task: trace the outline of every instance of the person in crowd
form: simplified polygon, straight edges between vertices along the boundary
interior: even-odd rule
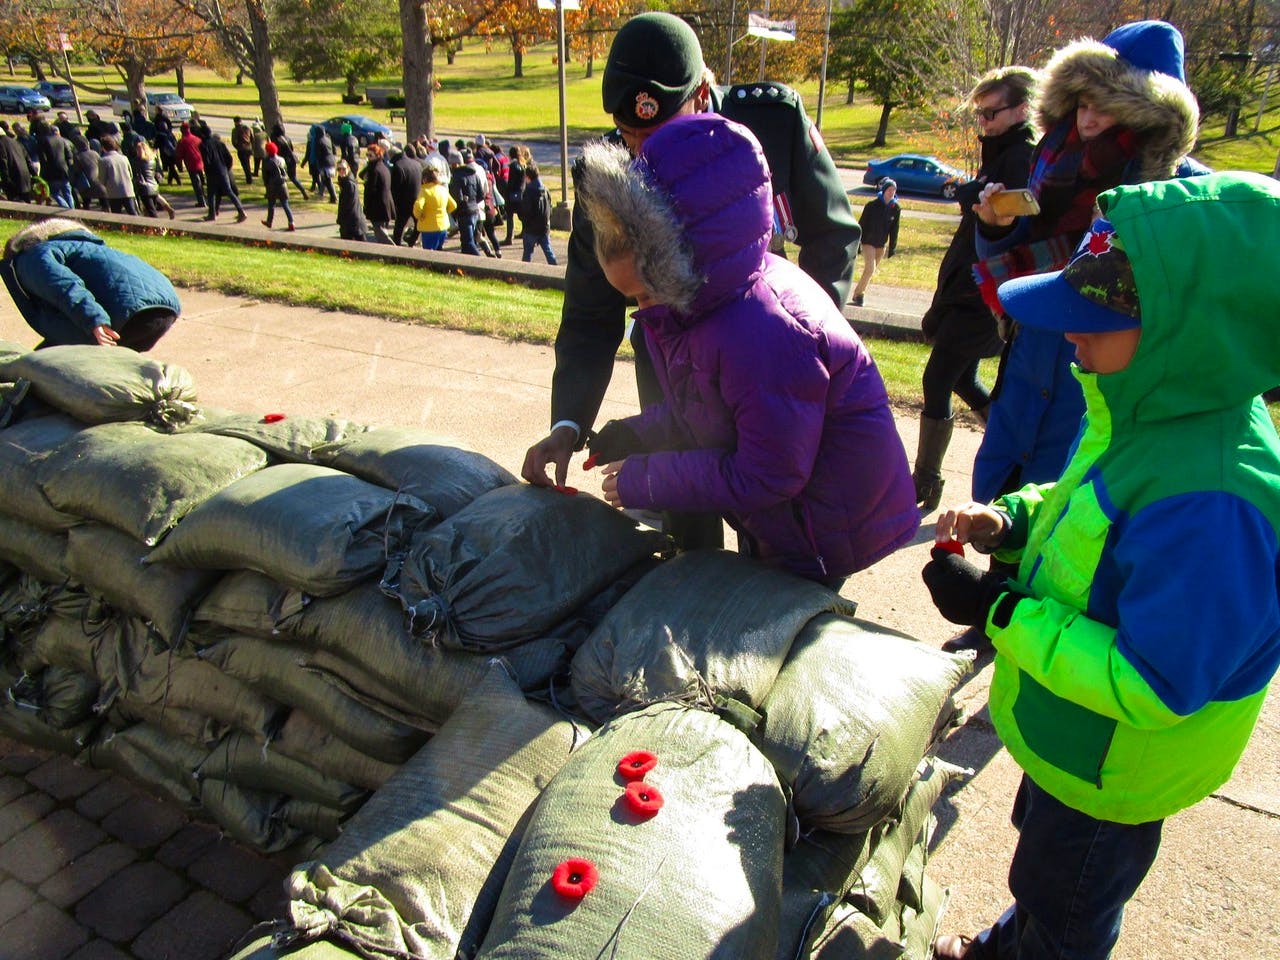
[[[177,141],[173,132],[173,123],[165,114],[158,112],[155,121],[156,134],[154,140],[160,166],[163,172],[166,186],[181,184],[181,166],[178,161],[177,152]]]
[[[342,158],[346,160],[349,166],[353,171],[357,169],[360,146],[351,124],[344,121],[340,127],[340,136],[337,145],[340,151]]]
[[[136,196],[143,213],[150,217],[158,217],[161,210],[165,211],[170,219],[174,219],[176,215],[174,208],[160,192],[157,170],[156,153],[149,143],[141,141],[136,144],[137,160],[134,183]]]
[[[328,195],[330,203],[336,203],[337,199],[334,184],[337,156],[332,139],[324,127],[320,126],[315,139],[314,148],[318,195]]]
[[[1063,270],[1011,280],[999,286],[999,302],[1021,326],[1062,337],[1072,346],[1087,408],[1069,459],[1056,482],[1028,485],[989,504],[970,503],[943,513],[935,531],[941,543],[954,539],[1018,564],[1016,577],[982,571],[951,551],[936,546],[922,575],[939,609],[950,621],[984,627],[996,649],[989,699],[992,724],[1023,773],[1012,815],[1019,834],[1008,877],[1014,904],[975,938],[947,934],[934,942],[935,956],[947,960],[1108,957],[1119,936],[1123,912],[1158,855],[1164,819],[1210,795],[1228,780],[1250,737],[1280,659],[1280,441],[1258,393],[1280,379],[1280,340],[1273,329],[1280,306],[1280,185],[1259,174],[1215,174],[1116,187],[1096,197],[1101,213]]]
[[[487,163],[482,161],[477,157],[473,161],[481,182],[484,192],[477,228],[478,244],[487,255],[501,258],[501,249],[496,234],[499,211],[495,199],[497,195],[495,181]]]
[[[400,246],[405,240],[405,227],[415,222],[414,206],[419,197],[423,180],[423,167],[416,157],[416,150],[411,143],[395,157],[390,168],[392,197],[395,210],[392,235],[393,242]]]
[[[210,126],[197,111],[193,110],[190,117],[189,122],[191,129],[199,136],[202,141],[207,143],[211,137],[212,133]]]
[[[798,94],[783,85],[761,82],[720,89],[705,65],[697,36],[685,21],[671,14],[652,12],[632,17],[616,34],[603,72],[602,103],[617,125],[616,137],[634,152],[648,137],[677,115],[713,111],[745,124],[766,147],[775,203],[773,250],[786,240],[799,245],[798,265],[821,285],[839,309],[847,299],[860,233],[832,158],[806,116]],[[576,208],[567,256],[564,306],[556,340],[549,434],[529,448],[521,471],[526,481],[543,486],[564,483],[571,454],[585,445],[601,405],[625,325],[626,298],[606,282],[593,248],[592,223]],[[647,353],[643,331],[633,327],[632,345],[638,351],[635,366],[642,408],[658,401],[661,395]],[[713,513],[683,530],[667,527],[684,547],[715,546],[722,542],[722,524]]]
[[[74,152],[69,142],[61,136],[57,128],[41,118],[32,125],[37,138],[37,154],[39,159],[41,175],[48,184],[52,199],[58,206],[68,209],[75,209],[75,202],[71,185],[71,175],[74,164]]]
[[[976,259],[974,206],[984,185],[1002,182],[1009,190],[1026,186],[1036,134],[1029,121],[1037,77],[1035,72],[1023,66],[994,69],[983,76],[969,95],[979,133],[980,163],[975,179],[957,189],[961,220],[940,265],[933,299],[922,320],[922,332],[932,345],[922,378],[923,399],[918,448],[913,471],[918,505],[926,514],[939,506],[943,488],[942,467],[953,429],[952,394],[956,394],[985,422],[991,395],[978,376],[979,360],[1000,355],[1003,343],[998,334],[995,317],[980,297],[971,272]]]
[[[134,187],[133,169],[128,160],[120,151],[118,144],[113,137],[107,136],[101,142],[102,150],[99,162],[98,178],[104,190],[109,210],[114,213],[125,213],[131,215],[137,215],[136,193]]]
[[[484,201],[484,185],[474,164],[474,157],[470,150],[461,152],[461,161],[453,168],[448,191],[456,203],[455,218],[459,229],[460,253],[479,256],[481,252],[478,244],[485,241],[476,233]]]
[[[247,214],[235,189],[232,172],[234,160],[220,134],[212,133],[203,150],[207,180],[207,213],[203,220],[208,221],[216,220],[222,199],[227,198],[237,210],[236,222],[241,223],[247,220]]]
[[[117,124],[113,120],[103,119],[95,110],[91,109],[85,112],[86,124],[86,137],[91,141],[96,140],[100,142],[104,136],[118,137],[120,132]]]
[[[850,301],[853,306],[863,307],[866,289],[882,261],[895,255],[898,238],[901,210],[896,200],[897,184],[891,178],[885,177],[877,185],[877,196],[865,205],[858,221],[862,232],[862,251],[863,267]]]
[[[272,228],[275,208],[279,203],[287,219],[287,230],[291,232],[295,231],[294,217],[289,202],[287,169],[279,156],[278,146],[273,142],[268,142],[265,146],[267,157],[262,168],[262,177],[266,192],[267,216],[262,222],[265,227]]]
[[[523,245],[522,262],[531,262],[534,249],[541,248],[548,264],[556,265],[557,261],[550,244],[550,222],[552,205],[550,195],[541,181],[539,167],[531,158],[523,167],[523,182],[520,213],[523,226]]]
[[[188,122],[183,122],[180,127],[181,136],[177,145],[177,157],[188,174],[197,206],[206,206],[206,182],[203,143],[201,139],[191,128]]]
[[[62,137],[70,142],[74,139],[74,135],[80,132],[77,125],[69,119],[69,117],[65,110],[59,110],[56,114],[56,118],[54,124]]]
[[[367,161],[362,174],[364,181],[363,213],[373,229],[374,239],[377,243],[391,244],[395,243],[387,231],[390,224],[395,218],[395,208],[391,185],[391,173],[380,142],[372,142],[366,147]]]
[[[448,235],[449,216],[456,208],[456,202],[443,182],[443,159],[437,156],[426,161],[422,168],[420,192],[412,208],[423,248],[429,250],[442,250]]]
[[[367,237],[367,224],[362,207],[358,181],[355,172],[345,159],[339,159],[336,166],[336,173],[338,184],[338,197],[337,220],[340,239],[365,241]]]
[[[260,176],[261,167],[266,157],[265,145],[269,140],[263,121],[254,119],[251,124],[251,148],[253,163],[253,176]]]
[[[3,185],[4,194],[7,199],[17,202],[30,202],[32,195],[32,181],[33,171],[30,158],[11,130],[7,121],[0,121],[0,181]]]
[[[137,145],[145,140],[133,127],[130,119],[126,117],[120,122],[121,132],[121,137],[119,141],[120,151],[129,161],[133,176],[136,181],[138,164],[137,155]]]
[[[515,219],[520,215],[521,201],[526,175],[525,165],[532,159],[524,145],[510,145],[508,149],[508,175],[506,185],[506,229],[504,243],[508,245],[512,244]]]
[[[234,116],[233,121],[233,126],[230,136],[230,143],[240,163],[246,184],[252,184],[254,175],[253,156],[253,132],[250,126],[244,122],[240,116]]]
[[[664,398],[636,416],[608,422],[588,443],[593,461],[603,465],[605,499],[616,507],[655,510],[715,510],[737,531],[740,552],[839,590],[846,576],[879,560],[910,540],[919,526],[906,455],[895,427],[884,383],[867,350],[821,287],[794,264],[768,252],[774,211],[769,168],[758,140],[744,127],[714,113],[677,118],[646,138],[635,161],[622,145],[588,144],[577,183],[578,197],[593,222],[596,254],[611,285],[636,300],[635,322],[644,332]]]
[[[0,267],[4,283],[24,320],[43,338],[40,347],[76,344],[126,347],[141,352],[149,350],[177,319],[182,309],[176,292],[166,276],[137,257],[113,249],[80,222],[52,217],[21,228],[7,241]]]
[[[288,175],[288,179],[299,191],[301,197],[304,201],[308,199],[308,193],[297,178],[298,161],[292,141],[288,136],[282,124],[278,123],[272,126],[270,141],[276,144],[278,151],[278,155],[285,165]]]
[[[78,132],[73,139],[74,159],[72,174],[72,185],[77,197],[77,206],[83,209],[88,209],[96,202],[104,211],[108,209],[104,190],[99,179],[99,167],[100,155],[95,147],[96,141],[90,143]]]
[[[997,215],[986,198],[1002,183],[987,183],[979,200],[976,274],[988,305],[1001,309],[993,293],[1001,280],[1062,267],[1088,228],[1097,194],[1116,185],[1205,172],[1204,168],[1185,157],[1196,141],[1199,115],[1195,97],[1184,83],[1182,35],[1162,21],[1142,21],[1123,25],[1102,40],[1078,40],[1055,53],[1044,70],[1035,109],[1042,135],[1034,154],[1027,188],[1038,198],[1040,213],[1016,219]],[[1083,392],[1071,373],[1071,349],[1062,339],[1038,329],[1023,330],[1014,323],[997,378],[985,434],[973,470],[973,497],[984,502],[1025,483],[1049,481],[1060,473],[1084,410]]]

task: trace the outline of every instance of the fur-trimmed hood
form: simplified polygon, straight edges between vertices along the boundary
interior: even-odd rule
[[[1175,27],[1156,21],[1147,21],[1119,28],[1103,41],[1078,40],[1056,52],[1044,70],[1037,101],[1037,121],[1041,130],[1049,131],[1074,112],[1078,99],[1087,93],[1093,105],[1136,133],[1141,140],[1139,170],[1141,180],[1161,180],[1173,176],[1182,158],[1192,150],[1197,138],[1199,115],[1198,103],[1182,79],[1182,40]]]
[[[72,233],[79,234],[73,239],[102,242],[92,231],[81,222],[67,218],[52,217],[31,224],[22,228],[10,237],[4,249],[4,257],[12,257],[39,244],[59,236]]]

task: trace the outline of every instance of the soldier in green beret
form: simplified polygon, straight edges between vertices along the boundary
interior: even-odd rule
[[[609,137],[623,141],[633,152],[662,124],[676,116],[712,110],[748,127],[760,142],[771,169],[775,206],[775,252],[786,238],[799,246],[799,266],[819,283],[841,309],[848,297],[861,234],[833,161],[817,129],[810,124],[798,93],[782,84],[764,82],[718,87],[705,65],[698,38],[688,24],[672,14],[653,12],[632,17],[616,34],[603,72],[602,103],[618,127]],[[624,331],[626,300],[607,281],[594,253],[593,229],[580,204],[575,206],[568,252],[564,305],[555,350],[550,434],[527,451],[522,473],[528,482],[549,487],[548,465],[555,464],[555,484],[564,485],[571,453],[583,448],[601,405]],[[641,331],[632,332],[641,405],[646,406],[661,398]],[[677,538],[683,547],[714,546],[721,537],[719,517],[704,531]]]

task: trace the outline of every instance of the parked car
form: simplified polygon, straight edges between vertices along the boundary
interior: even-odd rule
[[[33,89],[45,96],[54,108],[75,107],[75,98],[71,84],[53,81],[42,81],[35,84]]]
[[[921,193],[952,199],[956,196],[957,188],[970,179],[967,174],[933,157],[913,154],[902,154],[884,160],[868,162],[863,180],[864,184],[875,186],[886,177],[894,179],[900,192]]]
[[[325,121],[321,124],[336,145],[343,123],[348,123],[352,126],[352,130],[362,148],[372,141],[380,138],[393,139],[392,131],[390,127],[362,115],[351,114],[335,117]]]
[[[147,117],[154,117],[157,109],[176,124],[190,119],[193,109],[187,102],[175,93],[169,92],[149,92],[147,94]],[[112,91],[110,105],[113,112],[118,115],[124,115],[132,110],[132,104],[127,91],[123,90]]]
[[[0,112],[14,114],[23,114],[30,110],[46,111],[52,108],[50,102],[45,96],[29,87],[17,85],[0,86]]]

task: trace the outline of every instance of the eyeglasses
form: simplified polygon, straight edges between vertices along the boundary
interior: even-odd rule
[[[1016,104],[1007,104],[997,108],[975,108],[974,113],[975,119],[984,120],[988,122],[995,120],[998,115],[1004,111],[1019,106]]]

